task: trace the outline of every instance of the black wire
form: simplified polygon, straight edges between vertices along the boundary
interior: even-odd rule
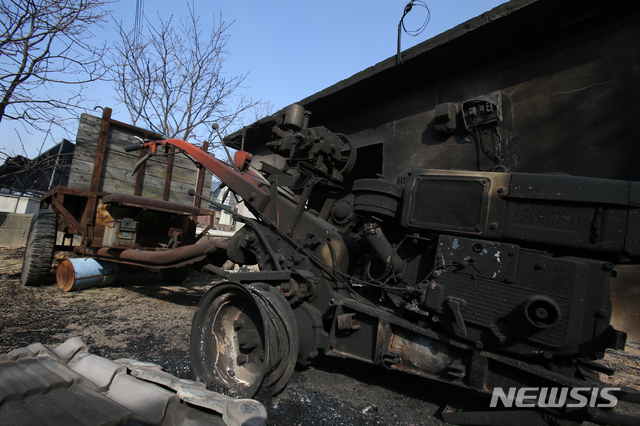
[[[407,34],[414,37],[420,35],[426,28],[430,21],[431,16],[430,11],[427,5],[423,1],[419,0],[413,0],[405,6],[404,13],[400,21],[403,31]],[[408,13],[412,10],[413,6],[417,6],[422,7],[426,10],[426,16],[424,21],[422,25],[418,29],[414,30],[407,30],[404,21],[404,19]]]
[[[492,131],[493,150],[489,147],[482,131],[476,128],[469,131],[473,136],[476,143],[477,165],[479,171],[491,171],[496,168],[499,164],[503,162],[502,153],[502,137],[497,124]],[[489,158],[495,165],[489,168],[485,168],[482,164],[482,154]],[[493,133],[494,131],[497,136],[497,142]]]
[[[430,11],[427,5],[423,1],[419,0],[411,0],[405,7],[402,17],[398,25],[397,47],[397,51],[396,64],[402,64],[403,62],[401,56],[401,34],[402,30],[410,36],[414,37],[420,35],[425,29],[430,21],[431,16]],[[407,30],[405,25],[404,20],[407,15],[413,8],[413,6],[417,6],[422,7],[426,10],[426,15],[425,19],[423,23],[418,29],[414,30]]]

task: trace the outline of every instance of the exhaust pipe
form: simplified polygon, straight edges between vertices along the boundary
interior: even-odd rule
[[[131,249],[121,250],[104,247],[98,248],[88,248],[84,250],[84,254],[102,259],[118,261],[125,263],[131,263],[142,266],[172,266],[180,264],[184,262],[193,262],[199,260],[208,254],[213,254],[216,250],[216,241],[204,241],[196,244],[180,247],[173,249],[152,251]]]

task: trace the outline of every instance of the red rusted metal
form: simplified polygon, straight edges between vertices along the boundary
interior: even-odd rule
[[[240,171],[208,154],[188,142],[177,139],[167,139],[145,143],[146,147],[152,151],[159,146],[172,145],[184,151],[214,174],[236,194],[260,213],[267,211],[275,201],[271,196],[271,185],[251,170]],[[349,262],[348,251],[343,236],[325,221],[311,214],[298,215],[298,210],[305,207],[294,203],[285,197],[277,197],[278,206],[276,223],[291,223],[299,215],[299,221],[294,224],[290,233],[292,238],[298,238],[303,239],[307,237],[307,230],[312,229],[320,230],[331,246],[331,250],[323,253],[323,260],[334,267],[341,265],[345,267]],[[275,262],[274,267],[279,268]],[[263,215],[263,219],[268,219]]]
[[[131,249],[123,250],[118,250],[105,247],[99,248],[89,248],[83,253],[93,257],[122,262],[155,267],[173,267],[182,262],[191,261],[196,258],[216,252],[216,245],[215,241],[204,241],[196,244],[171,249],[151,251],[147,250],[137,250]]]
[[[204,167],[200,166],[198,173],[196,185],[196,193],[201,195],[202,191],[203,183],[205,171]],[[201,199],[198,197],[194,197],[194,206],[200,209],[201,205]],[[209,145],[208,141],[204,141],[202,148],[202,151],[206,153],[208,151]]]
[[[101,174],[109,129],[112,110],[109,108],[104,108],[103,113],[100,134],[96,151],[89,193],[89,197],[86,208],[81,221],[81,225],[84,238],[83,245],[85,247],[91,243],[91,239],[93,235],[93,223],[96,207]]]
[[[213,227],[213,221],[215,216],[215,212],[212,211],[209,215],[208,213],[209,218],[209,222],[206,227],[200,234],[196,236],[195,242],[198,242],[203,236],[207,234],[209,230]]]
[[[49,206],[60,215],[67,225],[76,228],[69,231],[83,236],[87,235],[86,229],[68,210],[64,205],[65,203],[65,196],[68,195],[79,197],[83,197],[89,199],[91,195],[90,190],[86,190],[66,187],[56,187],[43,196],[41,203],[41,208],[48,208]],[[102,197],[103,193],[101,192],[97,192],[97,198]]]
[[[167,201],[153,199],[137,196],[122,194],[111,193],[104,196],[102,199],[104,204],[118,204],[155,210],[179,214],[194,215],[204,214],[200,209],[193,207]]]
[[[147,143],[146,146],[153,151],[158,144],[163,146],[172,145],[184,151],[209,170],[224,182],[240,196],[262,211],[266,207],[269,202],[269,185],[260,177],[251,171],[247,171],[239,173],[234,169],[212,156],[191,144],[185,141],[177,139],[166,139]]]
[[[106,107],[103,111],[101,127],[100,133],[96,150],[95,158],[90,187],[89,191],[92,194],[97,193],[99,188],[100,180],[106,147],[108,132],[110,125],[110,121],[112,110]]]
[[[245,171],[247,170],[252,159],[252,155],[250,153],[243,151],[237,151],[234,155],[234,166],[240,171]]]
[[[85,230],[72,214],[64,207],[63,200],[57,201],[59,200],[54,198],[52,204],[53,210],[63,217],[63,218],[72,229],[69,230],[85,237]],[[63,197],[63,195],[60,196]]]

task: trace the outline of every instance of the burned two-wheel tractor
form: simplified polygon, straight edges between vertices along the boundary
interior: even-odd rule
[[[198,243],[186,216],[158,203],[167,232],[146,233],[148,206],[135,199],[104,194],[96,211],[110,214],[102,235],[97,226],[91,240],[75,251],[121,262],[177,268],[201,260],[204,268],[229,280],[213,286],[200,303],[192,324],[190,355],[194,375],[213,389],[246,398],[260,392],[279,392],[286,384],[296,363],[307,364],[320,354],[357,359],[471,391],[487,401],[487,411],[443,411],[444,421],[460,424],[507,423],[525,419],[538,421],[590,421],[602,424],[636,424],[639,419],[611,410],[611,399],[639,403],[639,394],[622,390],[602,388],[596,373],[614,373],[596,362],[608,348],[624,349],[626,334],[611,327],[610,281],[619,258],[634,264],[640,260],[640,203],[630,195],[640,190],[640,183],[559,175],[420,169],[408,169],[393,182],[380,178],[345,179],[353,169],[357,151],[347,138],[322,127],[310,127],[303,108],[295,104],[272,127],[272,140],[265,145],[285,159],[283,169],[263,163],[260,172],[251,165],[252,155],[239,150],[228,165],[185,141],[173,139],[146,141],[126,147],[128,152],[147,148],[149,157],[171,148],[187,154],[215,175],[246,204],[253,217],[228,211],[245,225],[230,238]],[[82,195],[61,191],[44,200],[58,215],[58,231],[86,229],[67,206],[70,198]],[[528,389],[570,389],[566,404],[533,404],[534,409],[514,411],[507,401],[521,394],[527,407],[539,396]],[[49,250],[50,244],[39,244],[38,235],[52,236],[47,229],[55,219],[49,212],[34,221],[32,252]],[[221,254],[238,265],[258,265],[260,271],[230,273],[217,267],[212,257]],[[136,244],[127,246],[132,216],[138,224]],[[489,408],[489,400],[497,393],[506,407]],[[180,245],[160,240],[173,232]],[[574,389],[588,389],[590,397],[575,394]],[[24,267],[35,274],[37,264]]]
[[[186,142],[172,139],[146,142],[127,149],[148,149],[153,153],[170,146],[193,157],[244,200],[253,217],[232,214],[246,225],[230,239],[216,241],[216,250],[238,265],[259,265],[259,271],[229,273],[210,263],[204,268],[229,280],[213,287],[202,300],[193,321],[190,354],[194,374],[212,388],[246,398],[260,391],[277,392],[286,385],[295,362],[307,364],[320,354],[351,358],[420,376],[475,392],[488,403],[495,391],[557,388],[594,389],[589,407],[572,404],[551,407],[541,404],[529,411],[493,410],[489,417],[486,412],[444,411],[443,418],[448,422],[464,424],[512,420],[520,415],[539,420],[560,419],[601,423],[634,424],[638,419],[612,411],[605,396],[638,403],[638,393],[600,388],[596,373],[613,373],[597,363],[607,348],[624,349],[626,335],[610,326],[611,306],[609,282],[619,258],[637,264],[640,245],[638,215],[639,203],[629,195],[640,188],[638,182],[520,173],[415,169],[404,171],[396,181],[364,178],[345,184],[356,159],[356,150],[344,135],[337,135],[322,127],[308,127],[308,116],[296,105],[272,125],[272,140],[265,145],[284,158],[284,169],[263,163],[260,172],[251,166],[252,155],[240,150],[227,165]]]

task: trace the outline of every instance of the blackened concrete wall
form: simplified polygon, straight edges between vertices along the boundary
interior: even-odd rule
[[[356,168],[362,175],[380,173],[392,180],[404,170],[411,168],[430,168],[476,170],[480,167],[487,169],[496,165],[489,156],[477,152],[477,143],[469,132],[461,132],[444,139],[435,134],[434,115],[436,105],[447,102],[456,103],[494,93],[502,94],[503,119],[500,126],[503,166],[514,172],[547,172],[627,180],[640,180],[640,169],[636,166],[640,153],[640,2],[624,0],[537,0],[513,0],[404,52],[402,65],[392,57],[301,101],[312,114],[310,126],[322,125],[334,132],[344,133],[359,147],[379,147],[361,150]],[[266,118],[246,128],[245,149],[257,155],[257,159],[274,159],[264,148],[272,123]],[[381,155],[381,170],[374,170],[370,155]],[[239,133],[228,140],[239,146]],[[491,132],[486,132],[487,144],[491,146]]]

